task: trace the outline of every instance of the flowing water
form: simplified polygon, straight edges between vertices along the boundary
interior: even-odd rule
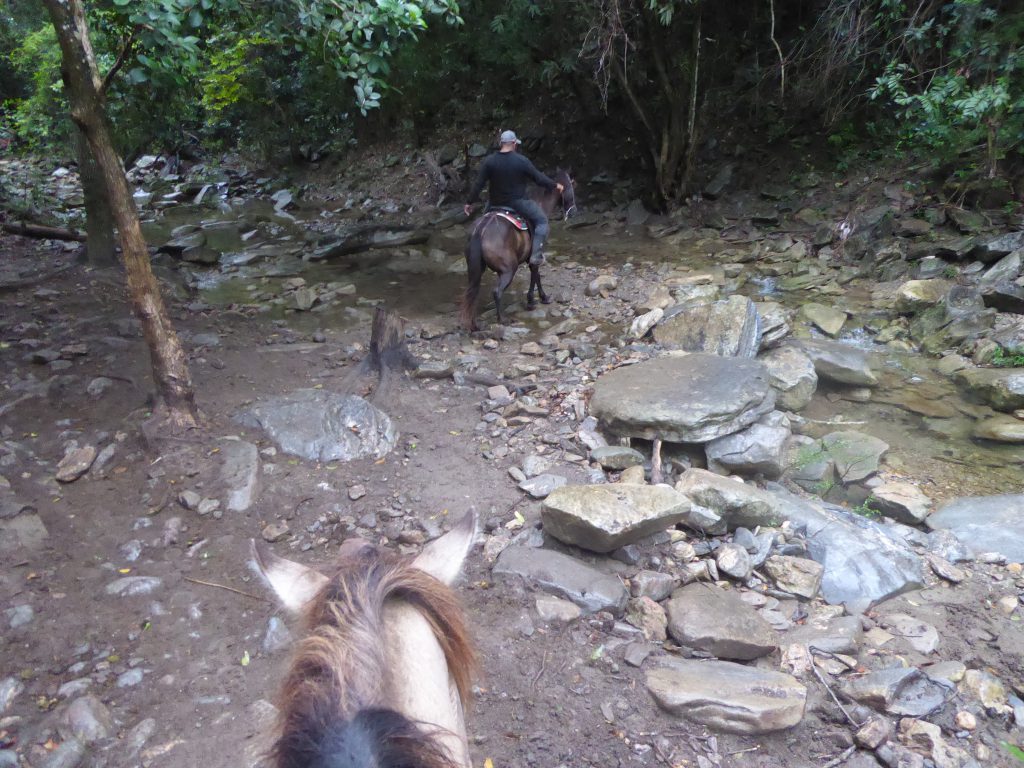
[[[316,247],[317,231],[329,232],[339,224],[335,214],[307,208],[292,215],[279,213],[266,201],[249,201],[215,210],[186,205],[170,209],[144,226],[149,242],[164,243],[178,227],[199,224],[207,235],[207,246],[222,253],[222,266],[192,268],[194,281],[208,305],[252,308],[287,322],[294,330],[310,333],[319,328],[343,330],[367,326],[374,305],[382,303],[412,321],[449,327],[466,280],[462,252],[467,234],[461,225],[434,230],[427,244],[365,251],[329,261],[303,261]],[[851,314],[838,340],[867,350],[881,382],[866,403],[822,382],[813,403],[800,414],[809,421],[804,431],[817,436],[848,427],[884,439],[891,447],[884,462],[897,474],[917,480],[935,498],[1020,491],[1024,483],[1024,447],[971,439],[973,422],[992,413],[988,408],[972,401],[947,377],[935,371],[936,360],[919,354],[891,351],[874,343],[864,324],[881,314],[870,306],[870,284],[853,282],[837,298],[810,291],[784,291],[777,276],[760,274],[755,263],[745,263],[737,277],[724,281],[723,293],[740,292],[757,301],[774,301],[794,310],[807,301],[837,304]],[[541,271],[553,276],[560,266],[571,266],[569,293],[579,297],[590,275],[602,270],[620,275],[620,284],[630,281],[638,299],[651,290],[660,277],[673,270],[713,270],[728,259],[725,253],[715,258],[704,240],[681,238],[656,239],[616,227],[565,228],[554,225],[551,264]],[[288,282],[299,276],[309,285],[339,291],[332,300],[307,312],[295,312],[286,292]],[[528,272],[522,269],[506,298],[506,306],[514,312],[525,290]],[[488,304],[494,275],[485,275],[480,304]],[[538,315],[520,312],[513,317],[530,326]],[[252,252],[262,252],[265,257],[245,264]],[[609,328],[606,340],[619,329]]]

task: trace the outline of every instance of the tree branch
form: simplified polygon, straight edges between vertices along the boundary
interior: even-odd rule
[[[135,40],[139,27],[136,25],[132,30],[114,64],[103,79],[100,89],[100,93],[105,96],[106,93],[115,76],[123,66],[134,46]]]

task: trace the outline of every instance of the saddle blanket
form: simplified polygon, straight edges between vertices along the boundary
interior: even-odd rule
[[[517,212],[506,209],[492,209],[490,212],[508,221],[520,231],[529,231],[529,225],[527,221]]]

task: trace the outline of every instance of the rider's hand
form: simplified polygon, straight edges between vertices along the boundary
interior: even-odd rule
[[[473,210],[473,206],[470,204],[465,204],[464,207],[464,212],[467,217],[471,215]]]
[[[556,186],[557,190],[560,194],[565,191],[564,190],[564,185],[560,183],[556,183]]]

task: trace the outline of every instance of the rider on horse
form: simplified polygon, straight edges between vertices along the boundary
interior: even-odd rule
[[[526,195],[526,185],[531,180],[543,188],[563,192],[563,185],[554,181],[539,171],[527,158],[515,151],[521,142],[513,131],[507,130],[500,135],[500,151],[486,158],[480,168],[479,174],[464,208],[468,217],[485,184],[489,181],[489,206],[510,208],[521,214],[530,222],[532,230],[532,250],[529,263],[536,266],[543,263],[542,247],[549,232],[548,220],[540,205]]]

